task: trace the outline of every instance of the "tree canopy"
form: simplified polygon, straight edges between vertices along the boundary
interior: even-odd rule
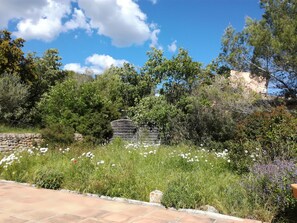
[[[297,2],[294,0],[260,0],[260,7],[265,11],[260,20],[254,20],[250,18],[246,18],[246,25],[243,31],[237,33],[232,26],[228,26],[222,39],[222,52],[218,58],[222,66],[226,66],[232,69],[243,71],[250,71],[255,74],[263,76],[276,88],[280,90],[280,93],[286,96],[296,98],[297,96]]]

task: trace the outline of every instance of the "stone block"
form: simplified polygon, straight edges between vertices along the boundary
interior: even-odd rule
[[[151,192],[150,195],[150,202],[152,203],[156,203],[160,204],[163,196],[163,192],[162,192],[158,190],[155,190]]]

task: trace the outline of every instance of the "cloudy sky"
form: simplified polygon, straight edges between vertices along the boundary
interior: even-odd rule
[[[61,55],[64,69],[69,69],[79,72],[92,71],[99,74],[105,69],[113,65],[119,66],[125,62],[129,62],[137,66],[142,66],[147,59],[146,53],[152,47],[162,49],[168,58],[177,53],[179,47],[187,49],[195,61],[203,62],[204,66],[217,56],[220,50],[220,40],[225,29],[230,23],[239,31],[243,28],[246,16],[256,19],[260,19],[262,12],[259,7],[259,0],[0,0],[0,29],[7,29],[12,32],[14,37],[20,37],[26,40],[24,52],[36,52],[40,57],[46,49],[57,48]]]

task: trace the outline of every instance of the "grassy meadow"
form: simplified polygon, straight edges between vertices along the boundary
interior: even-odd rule
[[[250,184],[248,176],[234,172],[230,166],[233,161],[229,159],[228,150],[221,152],[212,152],[203,147],[193,147],[184,145],[174,146],[164,146],[154,147],[142,145],[138,146],[124,143],[119,139],[110,144],[94,148],[78,145],[67,148],[30,148],[10,153],[0,153],[0,178],[10,180],[35,184],[40,187],[52,189],[67,189],[77,191],[81,193],[91,193],[115,197],[120,197],[145,201],[149,201],[149,192],[158,189],[164,193],[162,204],[167,207],[199,209],[202,205],[212,205],[221,213],[241,217],[260,219],[266,221],[270,221],[275,213],[273,208],[267,207],[261,203],[257,196],[246,189],[246,185]]]

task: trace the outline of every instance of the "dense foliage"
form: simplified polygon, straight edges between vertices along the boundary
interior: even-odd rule
[[[96,142],[104,142],[104,140],[110,138],[112,134],[110,123],[113,120],[119,117],[116,105],[115,105],[105,97],[101,96],[101,90],[96,86],[96,82],[87,82],[83,84],[79,84],[73,80],[67,80],[60,84],[58,84],[52,88],[50,92],[44,96],[38,106],[39,110],[40,110],[44,121],[46,125],[50,126],[54,124],[59,124],[63,126],[70,127],[75,131],[87,136],[91,136],[90,140]]]
[[[63,70],[58,50],[50,48],[40,57],[33,53],[25,55],[22,49],[25,41],[19,38],[13,39],[7,30],[0,31],[0,128],[5,129],[12,129],[16,127],[29,127],[42,128],[43,138],[51,145],[62,144],[67,145],[72,143],[74,133],[81,133],[86,141],[96,144],[107,142],[112,137],[111,120],[129,117],[139,125],[159,129],[161,142],[170,145],[179,144],[196,145],[185,153],[183,146],[149,151],[145,148],[132,149],[115,140],[112,144],[97,151],[101,160],[92,161],[95,155],[91,152],[81,154],[81,147],[68,155],[69,149],[62,151],[63,156],[54,150],[47,153],[47,148],[35,149],[20,152],[22,156],[18,157],[14,153],[7,156],[0,154],[0,176],[10,180],[34,182],[41,187],[56,189],[62,187],[114,196],[119,196],[145,200],[149,191],[158,188],[164,192],[163,205],[181,208],[198,208],[202,205],[212,204],[222,213],[250,216],[268,221],[274,216],[296,207],[296,201],[292,199],[289,184],[296,183],[297,141],[296,91],[297,83],[296,64],[297,34],[297,8],[295,0],[260,0],[260,5],[264,11],[262,19],[258,21],[248,18],[244,30],[238,33],[230,25],[226,30],[222,40],[222,51],[217,60],[206,67],[191,58],[187,50],[181,49],[171,58],[166,58],[162,50],[152,48],[147,54],[148,58],[145,64],[139,68],[127,63],[120,67],[111,67],[99,75],[93,76]],[[231,68],[240,71],[249,71],[256,75],[265,77],[268,83],[273,83],[285,102],[291,102],[288,109],[284,103],[275,102],[273,97],[260,95],[246,88],[244,84],[231,82],[228,78]],[[163,182],[159,179],[169,179]]]
[[[261,20],[257,21],[247,17],[245,29],[237,33],[231,25],[225,31],[222,41],[222,52],[219,57],[220,64],[231,69],[246,71],[250,71],[258,75],[265,77],[267,81],[273,83],[276,88],[281,90],[280,93],[289,97],[297,98],[297,56],[296,52],[297,46],[297,40],[296,36],[297,28],[297,2],[294,0],[261,0],[260,5],[264,12]]]

